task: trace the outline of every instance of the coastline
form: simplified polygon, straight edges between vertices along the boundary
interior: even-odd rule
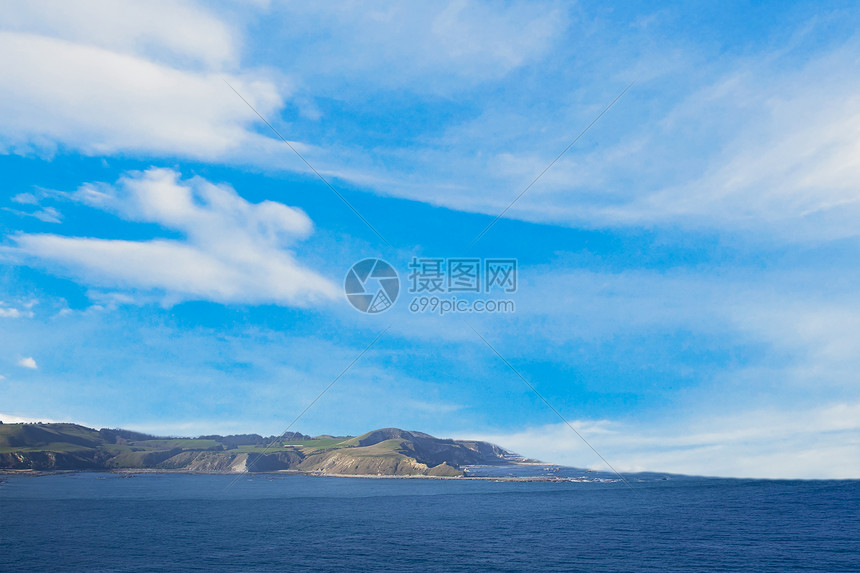
[[[220,472],[214,471],[208,472],[180,470],[148,469],[144,468],[136,469],[123,468],[110,470],[89,470],[85,469],[45,471],[39,470],[0,470],[0,481],[5,476],[43,477],[53,475],[84,473],[94,473],[111,474],[123,477],[133,477],[137,475],[165,474],[208,475],[224,475],[240,477],[246,475],[250,477],[262,476],[292,476],[346,478],[392,480],[412,480],[416,479],[431,480],[510,482],[590,483],[606,483],[618,480],[591,478],[572,478],[553,476],[449,476],[403,475],[354,474],[337,474],[317,472],[308,472],[297,470],[281,470],[269,472]]]

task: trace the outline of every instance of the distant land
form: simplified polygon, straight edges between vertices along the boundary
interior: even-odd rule
[[[375,430],[359,436],[311,436],[290,432],[281,437],[250,434],[221,436],[210,435],[193,438],[160,437],[127,430],[102,428],[98,430],[71,423],[0,424],[0,471],[28,472],[75,471],[174,471],[204,473],[231,473],[288,471],[313,475],[462,477],[466,466],[483,465],[513,465],[533,462],[487,442],[436,438],[424,433],[391,428]]]

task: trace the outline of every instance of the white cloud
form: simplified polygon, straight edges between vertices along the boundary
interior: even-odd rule
[[[26,310],[21,310],[18,308],[11,306],[0,300],[0,318],[16,318],[27,317],[31,318],[35,315],[31,309],[34,304],[25,303],[22,305]]]
[[[185,235],[186,240],[160,239],[145,241],[109,240],[93,238],[35,234],[14,236],[21,252],[42,262],[59,266],[92,286],[164,293],[166,300],[208,300],[226,303],[268,303],[304,305],[336,296],[337,288],[325,278],[301,266],[288,247],[311,233],[312,223],[302,211],[271,201],[254,204],[247,202],[228,186],[213,184],[198,177],[183,182],[173,170],[152,169],[142,173],[134,173],[120,179],[116,187],[101,185],[83,185],[73,198],[113,212],[128,220],[155,223]]]
[[[14,308],[7,308],[0,306],[0,317],[5,318],[18,318],[22,316],[22,313],[18,309]]]
[[[105,3],[98,0],[48,0],[37,3],[25,3],[12,1],[3,2],[3,28],[14,31],[35,33],[59,38],[78,44],[95,46],[117,52],[132,54],[142,54],[155,59],[179,59],[180,63],[200,64],[213,68],[236,62],[239,35],[225,23],[190,1],[139,0],[123,0]]]
[[[17,57],[0,59],[0,109],[5,119],[0,130],[0,147],[19,152],[50,149],[59,144],[90,154],[107,154],[126,151],[147,154],[168,154],[209,160],[266,148],[272,142],[247,130],[257,118],[224,83],[225,78],[264,115],[269,115],[282,104],[281,90],[272,83],[252,75],[228,75],[218,72],[182,71],[135,56],[31,34],[0,32],[0,52],[15,53]]]
[[[838,403],[804,410],[760,410],[683,420],[661,426],[596,420],[572,421],[573,426],[620,472],[650,471],[712,476],[733,477],[812,479],[860,478],[860,403]],[[514,433],[470,436],[500,444],[523,455],[549,462],[610,471],[565,424],[553,424]]]
[[[223,81],[227,80],[262,114],[270,116],[281,107],[290,90],[282,77],[269,71],[238,71],[241,43],[240,34],[229,24],[193,2],[148,2],[129,0],[109,4],[88,0],[70,2],[52,1],[36,4],[3,2],[4,21],[0,24],[0,51],[17,56],[0,60],[0,113],[5,118],[0,130],[0,152],[49,154],[59,147],[91,154],[135,153],[145,155],[172,155],[214,161],[239,156],[248,163],[275,147],[274,141],[255,133],[251,126],[259,120]],[[27,194],[19,194],[16,198],[26,202]]]
[[[38,369],[37,363],[34,358],[30,357],[24,357],[19,360],[17,364],[22,367],[29,369],[34,369],[32,370]]]

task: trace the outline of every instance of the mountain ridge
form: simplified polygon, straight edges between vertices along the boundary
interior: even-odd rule
[[[194,438],[161,437],[127,430],[103,428],[99,430],[71,423],[0,424],[0,471],[70,471],[91,470],[114,471],[179,471],[205,473],[232,473],[285,471],[318,475],[461,477],[467,465],[504,465],[525,461],[521,457],[494,444],[471,440],[441,439],[422,432],[390,428],[377,429],[358,436],[310,436],[296,432],[265,438],[259,434],[207,435]]]

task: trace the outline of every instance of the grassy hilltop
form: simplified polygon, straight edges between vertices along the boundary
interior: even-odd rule
[[[34,424],[0,424],[0,470],[52,471],[57,470],[165,470],[212,473],[263,472],[290,470],[315,474],[385,476],[427,476],[454,477],[463,475],[462,466],[479,464],[492,465],[511,463],[519,458],[515,455],[487,442],[440,439],[426,434],[391,428],[376,430],[357,437],[309,436],[297,433],[288,433],[281,437],[265,437],[255,434],[222,436],[214,435],[195,438],[165,438],[124,430],[104,428],[97,430],[70,423]]]

